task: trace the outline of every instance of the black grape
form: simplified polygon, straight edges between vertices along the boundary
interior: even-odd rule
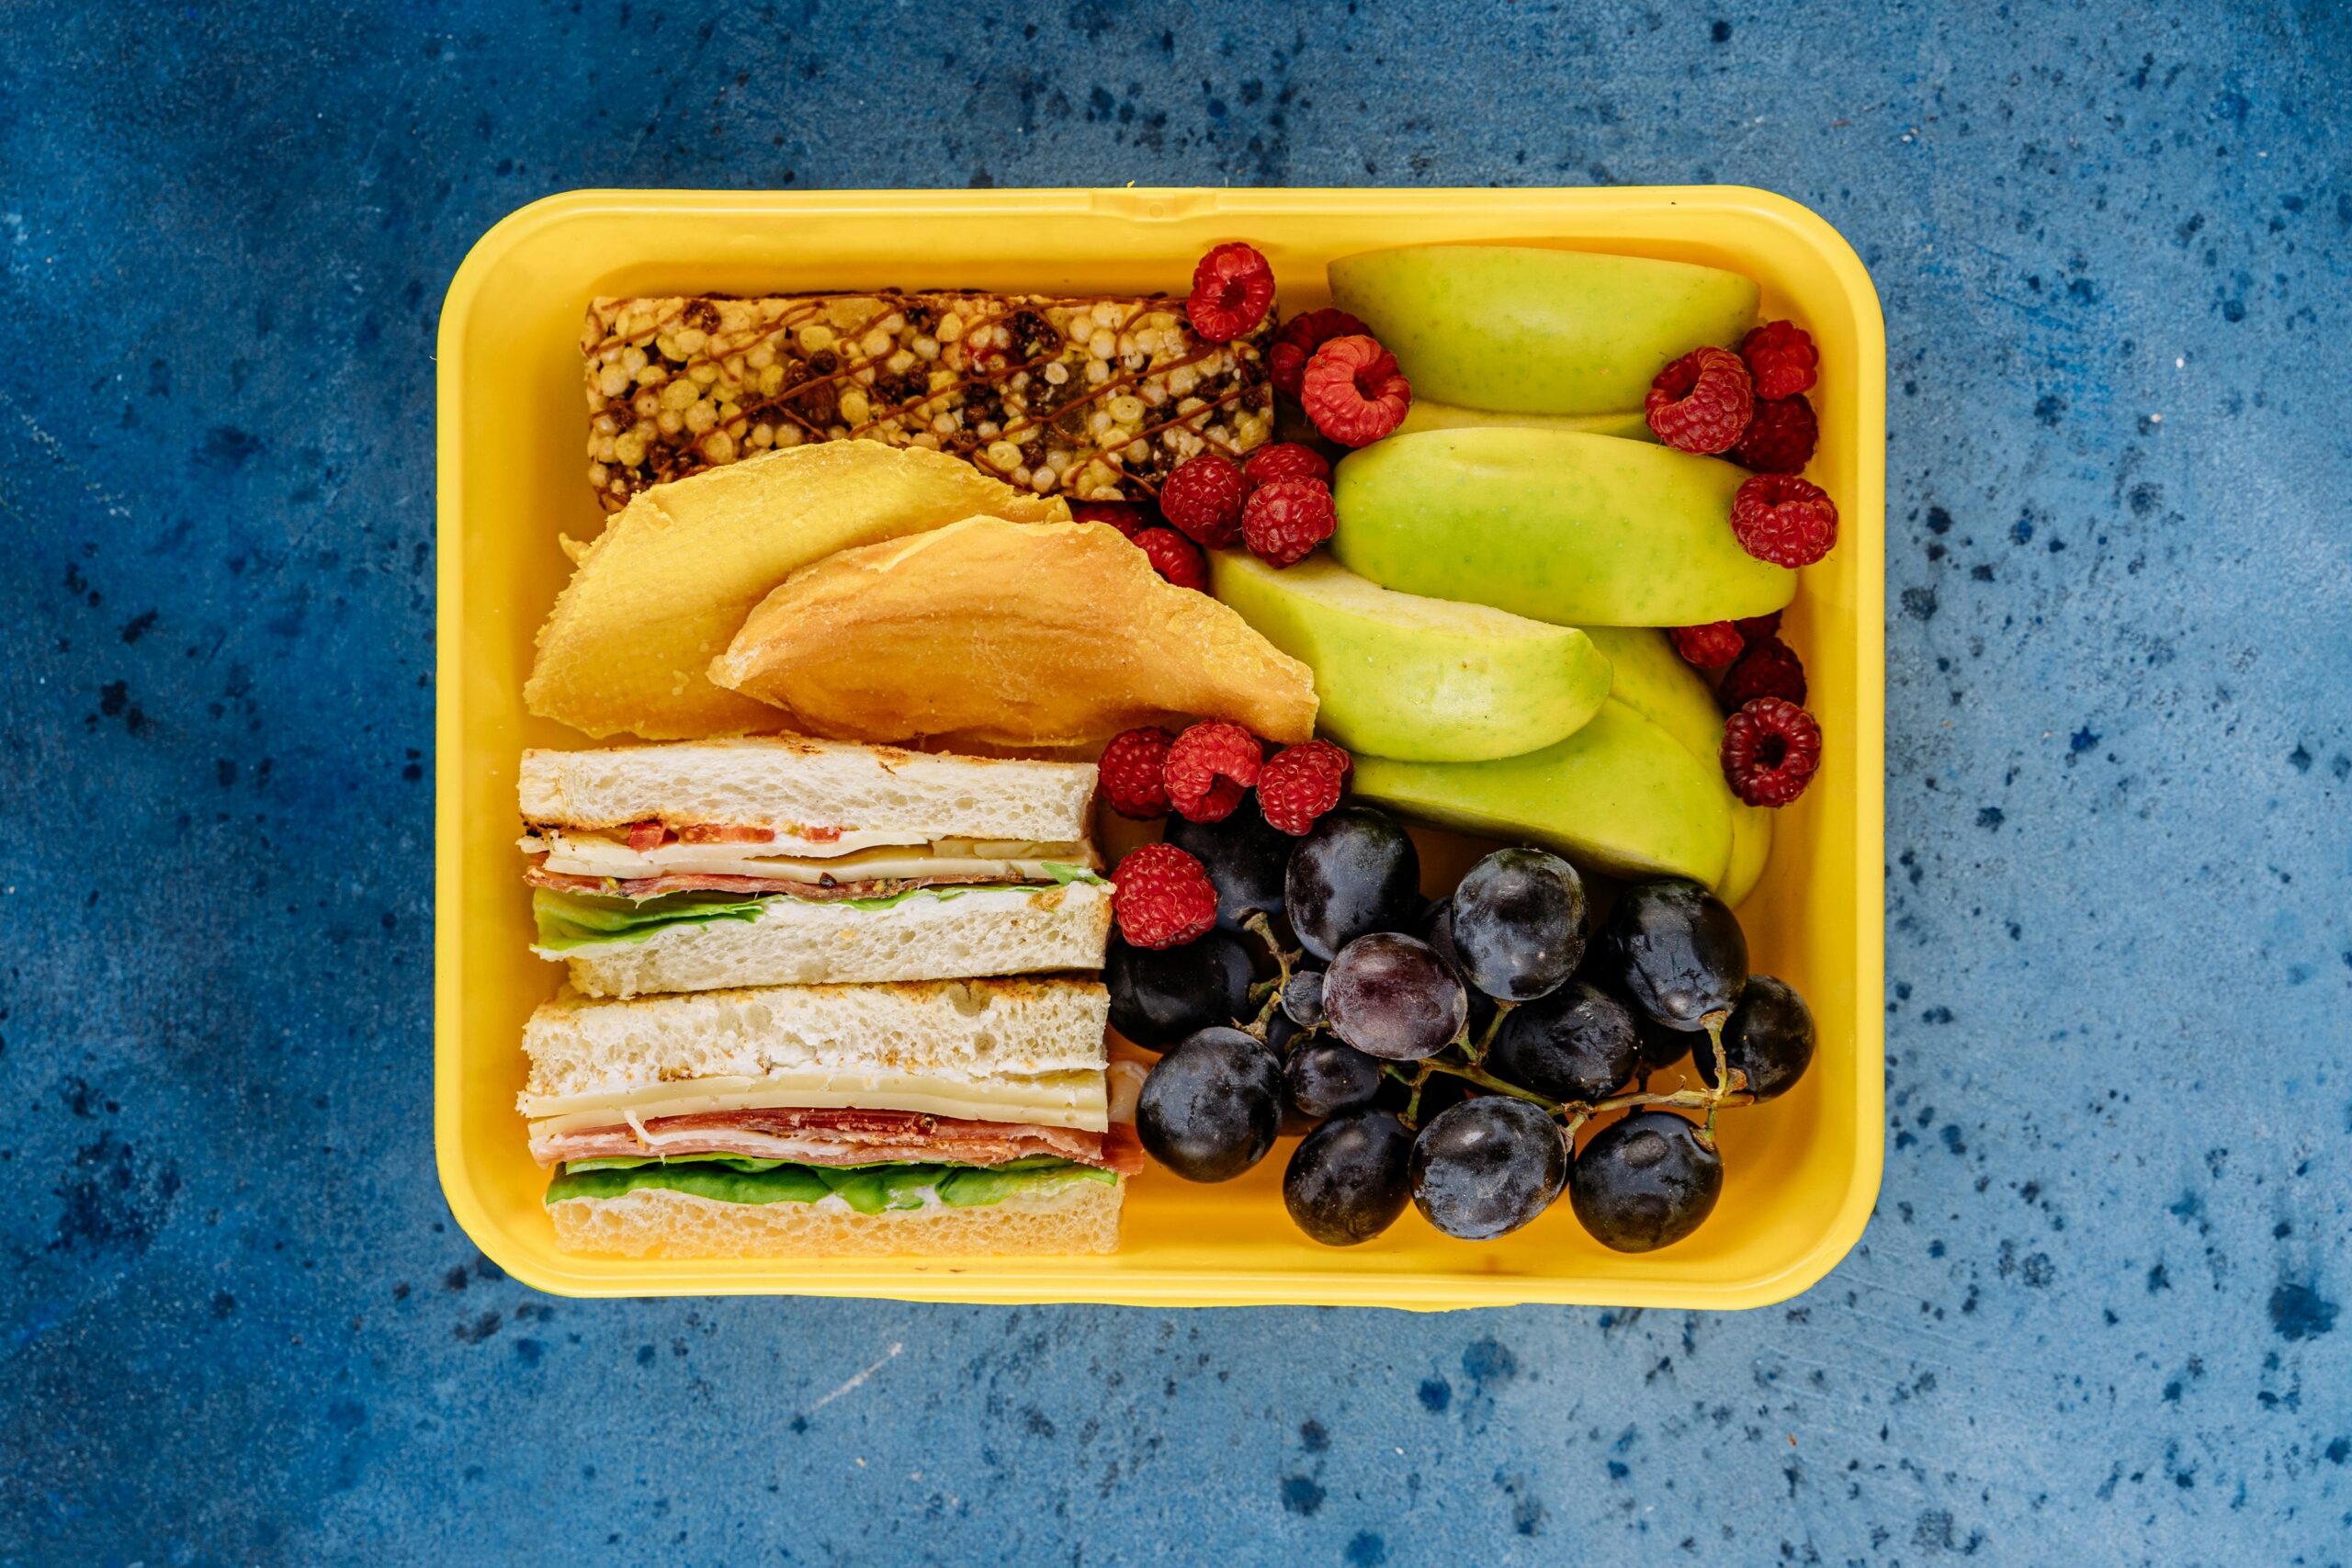
[[[1401,929],[1418,907],[1419,853],[1402,827],[1385,813],[1367,806],[1342,806],[1322,817],[1292,851],[1285,878],[1286,912],[1303,948],[1317,958],[1329,960],[1352,939],[1369,932]]]
[[[1416,1140],[1392,1113],[1362,1109],[1329,1121],[1301,1141],[1286,1168],[1283,1185],[1284,1204],[1295,1223],[1312,1239],[1334,1247],[1358,1245],[1380,1235],[1401,1214],[1409,1198],[1408,1167]]]
[[[1379,1061],[1334,1038],[1319,1035],[1299,1043],[1285,1061],[1284,1073],[1290,1105],[1301,1115],[1317,1119],[1372,1105],[1379,1095],[1384,1079]]]
[[[1701,885],[1683,879],[1660,879],[1625,886],[1595,946],[1592,967],[1604,985],[1623,994],[1657,1022],[1686,1032],[1698,1030],[1707,1014],[1730,1011],[1747,976],[1747,949],[1743,931],[1729,908]]]
[[[1577,1156],[1568,1180],[1572,1208],[1587,1230],[1605,1246],[1622,1252],[1644,1252],[1668,1246],[1690,1235],[1707,1218],[1719,1198],[1724,1175],[1719,1153],[1701,1140],[1699,1128],[1687,1119],[1666,1111],[1636,1111],[1599,1132]]]
[[[1752,976],[1721,1035],[1728,1068],[1747,1074],[1745,1088],[1759,1103],[1783,1094],[1800,1079],[1811,1063],[1815,1050],[1815,1025],[1808,1006],[1794,989],[1774,976]],[[1692,1054],[1701,1078],[1711,1089],[1715,1084],[1713,1044],[1702,1034],[1693,1038]]]
[[[1165,840],[1201,860],[1217,894],[1219,927],[1239,931],[1250,912],[1262,912],[1278,921],[1283,914],[1285,873],[1289,858],[1298,841],[1267,823],[1252,796],[1219,821],[1202,823],[1171,814],[1166,826]]]
[[[1634,1077],[1640,1047],[1632,1013],[1615,998],[1582,980],[1572,980],[1550,995],[1512,1010],[1499,1027],[1484,1066],[1496,1076],[1559,1101],[1589,1101],[1603,1098]]]
[[[1505,1235],[1534,1220],[1558,1194],[1567,1153],[1560,1127],[1537,1107],[1512,1097],[1497,1095],[1467,1100],[1425,1123],[1413,1145],[1410,1166],[1414,1201],[1430,1223],[1449,1235],[1476,1240]]]
[[[1326,976],[1323,998],[1328,1026],[1348,1043],[1373,1055],[1390,1060],[1414,1060],[1430,1056],[1461,1036],[1467,1018],[1467,999],[1461,983],[1437,953],[1418,939],[1389,931],[1358,936],[1339,952]]]
[[[1114,933],[1105,958],[1103,978],[1110,994],[1110,1022],[1124,1037],[1147,1049],[1160,1050],[1204,1028],[1250,1018],[1249,991],[1252,976],[1251,957],[1241,941],[1227,931],[1214,930],[1193,942],[1163,950],[1137,949]]]
[[[1248,1171],[1271,1150],[1282,1123],[1283,1082],[1281,1064],[1272,1049],[1239,1029],[1212,1026],[1190,1036],[1159,1060],[1146,1078],[1136,1106],[1136,1131],[1145,1149],[1162,1164],[1185,1179],[1203,1182],[1227,1181]]]
[[[1582,879],[1572,865],[1557,856],[1532,848],[1510,848],[1491,852],[1469,870],[1452,896],[1451,936],[1458,961],[1475,987],[1498,999],[1527,1003],[1554,992],[1575,972],[1587,946],[1587,899]]]

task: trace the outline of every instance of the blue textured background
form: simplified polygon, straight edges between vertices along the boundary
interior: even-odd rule
[[[277,7],[255,14],[36,2],[0,7],[0,313],[16,325],[0,389],[0,660],[6,671],[0,1064],[0,1558],[9,1562],[572,1561],[1456,1562],[2340,1562],[2352,1549],[2352,29],[2340,5],[2093,4],[1351,8],[1275,24],[1261,6],[1192,23],[1182,7],[736,6],[707,19],[655,6]],[[1849,234],[1880,284],[1890,326],[1889,1159],[1879,1213],[1858,1252],[1804,1300],[1744,1316],[1530,1310],[1453,1315],[956,1309],[760,1301],[584,1303],[540,1298],[484,1264],[447,1221],[430,1160],[428,1031],[434,323],[441,292],[472,239],[526,199],[574,186],[1109,184],[1753,182],[1805,200]]]

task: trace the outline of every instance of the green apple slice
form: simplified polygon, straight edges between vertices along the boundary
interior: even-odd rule
[[[1450,404],[1509,412],[1579,414],[1638,408],[1657,372],[1672,360],[1702,345],[1733,346],[1755,321],[1759,296],[1756,283],[1739,274],[1688,263],[1521,246],[1433,245],[1369,252],[1333,260],[1328,269],[1334,303],[1362,318],[1396,359],[1418,396]]]
[[[1331,547],[1341,564],[1388,589],[1490,606],[1559,625],[1674,626],[1764,615],[1790,603],[1797,575],[1742,551],[1728,525],[1732,500],[1747,473],[1729,462],[1611,436],[1548,430],[1471,427],[1391,436],[1343,457],[1333,478],[1338,523]]]
[[[1472,762],[1409,762],[1366,755],[1357,758],[1352,787],[1357,795],[1439,826],[1554,849],[1589,869],[1618,876],[1681,875],[1715,886],[1723,884],[1732,855],[1731,796],[1715,767],[1702,763],[1668,732],[1623,703],[1611,700],[1577,733],[1544,750],[1506,759]]]
[[[1547,747],[1571,735],[1589,720],[1610,694],[1611,666],[1584,632],[1479,606],[1396,592],[1363,580],[1319,553],[1283,570],[1245,553],[1227,550],[1211,556],[1214,593],[1276,647],[1313,668],[1322,731],[1351,751],[1417,761],[1464,761],[1510,756]]]

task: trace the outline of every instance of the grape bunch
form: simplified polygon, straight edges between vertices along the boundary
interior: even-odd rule
[[[1343,800],[1297,839],[1248,827],[1183,833],[1218,893],[1217,928],[1190,945],[1156,953],[1114,944],[1107,971],[1114,1025],[1136,1043],[1166,1050],[1137,1101],[1137,1131],[1148,1151],[1189,1180],[1229,1180],[1260,1164],[1282,1135],[1303,1132],[1283,1172],[1283,1204],[1300,1230],[1322,1244],[1349,1247],[1378,1237],[1410,1207],[1443,1234],[1473,1241],[1505,1235],[1530,1224],[1563,1197],[1593,1238],[1622,1252],[1655,1250],[1690,1235],[1715,1208],[1724,1174],[1713,1133],[1718,1110],[1783,1095],[1811,1065],[1815,1030],[1804,999],[1781,979],[1749,973],[1746,936],[1729,909],[1702,885],[1674,877],[1626,884],[1600,922],[1583,876],[1566,860],[1538,848],[1505,847],[1479,861],[1446,897],[1422,899],[1418,850],[1401,825],[1379,808]],[[1689,1057],[1698,1083],[1654,1094],[1649,1080]]]

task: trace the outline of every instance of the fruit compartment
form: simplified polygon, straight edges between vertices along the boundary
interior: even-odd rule
[[[1736,186],[1586,190],[1159,190],[819,193],[579,192],[548,198],[510,215],[480,241],[452,280],[439,333],[439,645],[436,780],[435,1145],[444,1190],[457,1220],[487,1256],[529,1285],[566,1294],[779,1293],[977,1302],[1097,1302],[1150,1305],[1310,1303],[1427,1309],[1543,1302],[1721,1309],[1763,1305],[1799,1292],[1831,1269],[1860,1235],[1877,1192],[1883,1151],[1883,329],[1875,292],[1853,250],[1819,217],[1780,196]],[[1412,243],[1502,242],[1645,254],[1742,269],[1762,285],[1764,314],[1795,318],[1821,344],[1820,448],[1807,473],[1838,501],[1842,537],[1829,558],[1805,571],[1785,633],[1804,655],[1829,754],[1810,793],[1780,817],[1769,874],[1739,911],[1759,970],[1789,978],[1815,1007],[1821,1053],[1803,1084],[1781,1100],[1721,1120],[1727,1182],[1717,1214],[1689,1239],[1658,1254],[1618,1256],[1590,1241],[1564,1205],[1504,1241],[1471,1244],[1442,1237],[1411,1213],[1377,1242],[1343,1251],[1316,1246],[1291,1226],[1279,1194],[1289,1143],[1240,1181],[1202,1188],[1154,1169],[1132,1183],[1120,1252],[1098,1258],[665,1261],[573,1257],[556,1252],[513,1099],[523,1078],[520,1027],[560,975],[527,952],[531,927],[513,852],[514,773],[521,748],[588,742],[522,710],[534,634],[569,570],[557,536],[593,537],[605,517],[586,479],[577,335],[595,295],[943,287],[1026,291],[1182,291],[1194,260],[1216,242],[1247,238],[1274,262],[1284,315],[1329,303],[1322,268],[1333,255]],[[1424,835],[1427,892],[1448,886],[1478,852],[1467,840]]]

